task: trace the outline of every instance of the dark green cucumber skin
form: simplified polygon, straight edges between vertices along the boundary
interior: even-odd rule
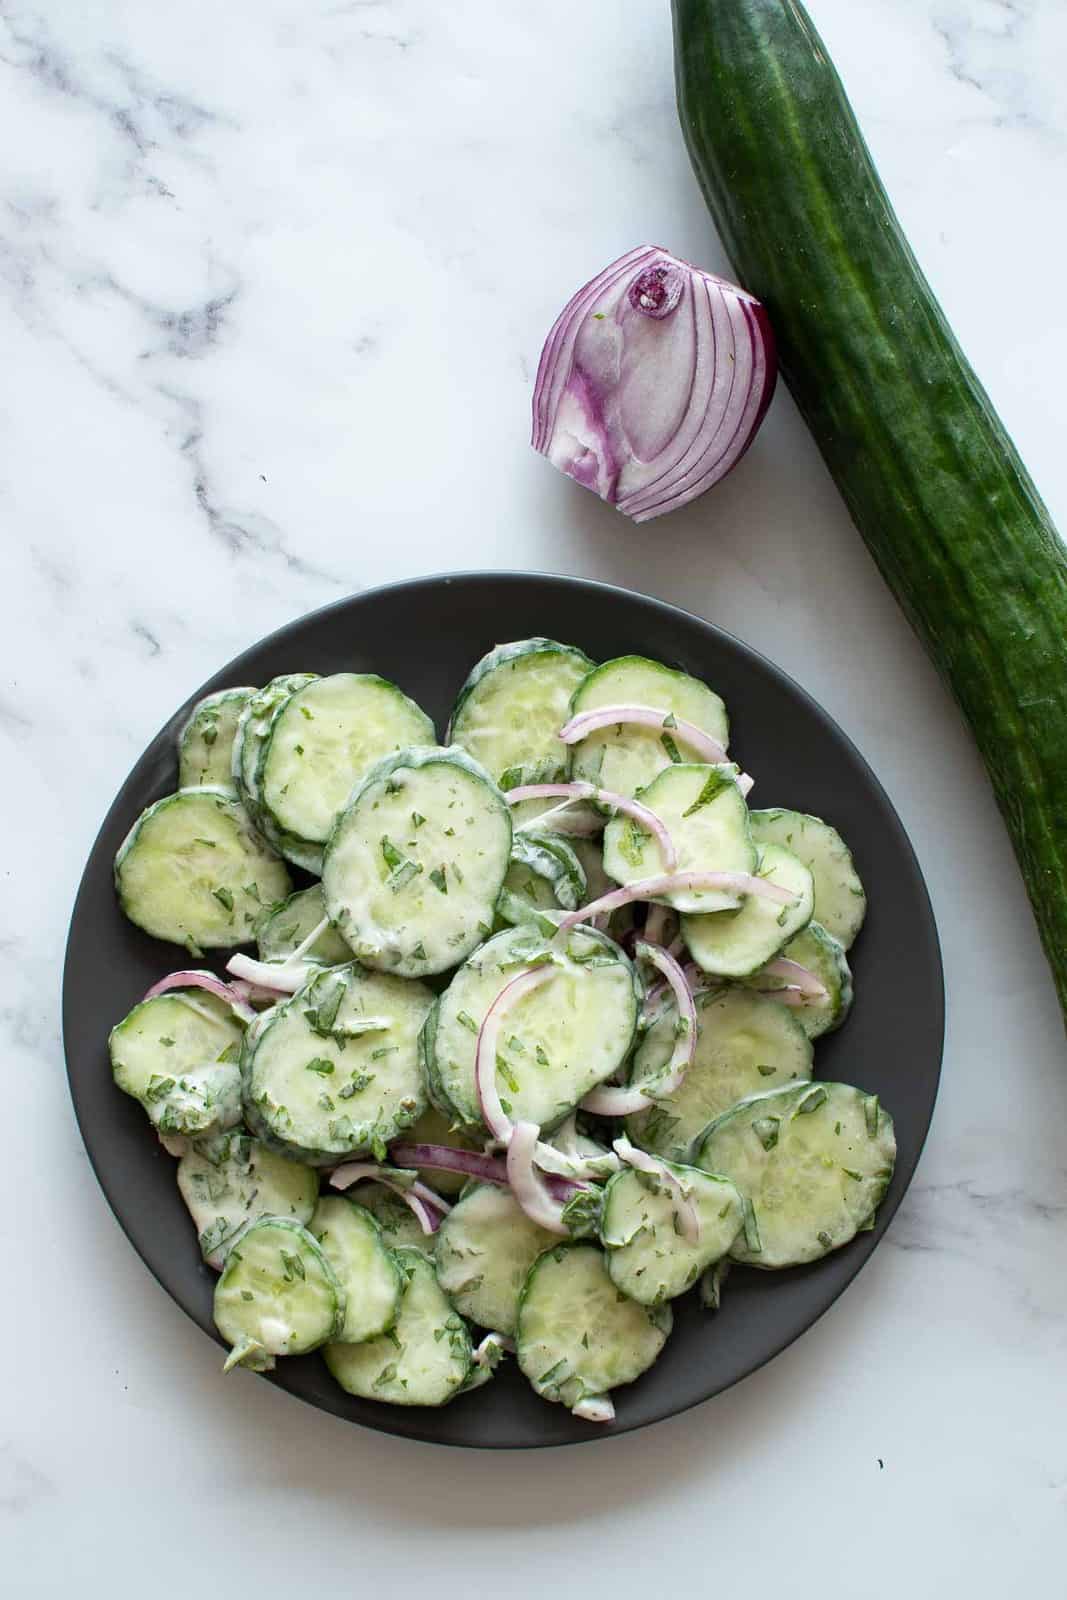
[[[981,384],[965,359],[902,233],[835,70],[804,8],[794,0],[673,0],[677,94],[684,136],[704,197],[742,283],[768,307],[784,376],[866,544],[962,709],[984,759],[1028,889],[1062,1008],[1067,1019],[1067,558],[1050,516]]]

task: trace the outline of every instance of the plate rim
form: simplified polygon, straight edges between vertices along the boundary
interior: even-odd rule
[[[162,724],[139,753],[113,797],[93,838],[78,880],[65,939],[61,992],[61,1028],[68,1090],[82,1142],[93,1173],[114,1219],[144,1266],[167,1296],[199,1330],[221,1347],[223,1342],[173,1292],[139,1245],[112,1195],[106,1173],[87,1137],[72,1065],[76,1003],[73,995],[72,958],[83,897],[88,894],[87,873],[145,757],[168,733],[172,736],[198,700],[239,673],[244,659],[285,641],[296,628],[309,626],[355,605],[373,604],[382,597],[460,583],[501,583],[519,585],[540,581],[649,606],[667,618],[678,618],[711,634],[779,680],[853,757],[895,823],[899,841],[911,862],[928,920],[936,1010],[937,1048],[928,1118],[909,1165],[894,1170],[902,1179],[897,1193],[880,1207],[878,1235],[861,1254],[838,1288],[810,1320],[750,1360],[731,1382],[709,1393],[674,1404],[657,1417],[617,1421],[608,1432],[593,1425],[567,1439],[504,1439],[473,1442],[432,1436],[400,1407],[383,1407],[383,1418],[371,1421],[330,1410],[279,1382],[273,1373],[259,1374],[296,1402],[302,1402],[345,1423],[417,1442],[457,1449],[508,1450],[563,1449],[572,1445],[610,1440],[681,1415],[738,1386],[810,1331],[848,1290],[874,1254],[909,1189],[933,1126],[944,1063],[946,1012],[944,966],[940,936],[926,878],[910,838],[886,788],[854,740],[812,694],[787,671],[759,649],[720,625],[670,601],[598,579],[539,569],[471,568],[427,573],[359,589],[293,617],[259,637],[215,671]]]

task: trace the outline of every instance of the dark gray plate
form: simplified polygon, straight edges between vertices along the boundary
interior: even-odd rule
[[[942,971],[934,919],[919,867],[897,815],[866,762],[830,717],[786,675],[738,640],[669,605],[603,585],[554,576],[489,573],[427,578],[361,594],[300,619],[255,645],[198,689],[153,740],[116,797],[92,850],[73,911],[64,978],[64,1034],[71,1089],[82,1134],[99,1181],[123,1229],[149,1268],[181,1307],[211,1336],[214,1275],[203,1266],[174,1178],[174,1163],[157,1145],[138,1106],[111,1084],[106,1045],[108,1031],[161,975],[181,963],[181,951],[146,937],[122,916],[114,898],[111,861],[136,814],[176,786],[175,733],[195,699],[226,684],[259,683],[286,671],[374,670],[399,683],[444,727],[451,702],[472,663],[495,642],[540,634],[575,643],[599,660],[634,651],[661,659],[709,681],[728,702],[735,752],[758,781],[758,801],[821,814],[838,826],[852,848],[870,897],[869,918],[852,953],[858,998],[845,1029],[817,1042],[817,1075],[852,1082],[881,1095],[895,1119],[899,1151],[896,1172],[874,1228],[820,1264],[773,1275],[738,1268],[730,1277],[720,1313],[710,1317],[690,1296],[676,1304],[675,1330],[661,1359],[638,1383],[617,1393],[617,1423],[607,1431],[537,1399],[509,1362],[491,1385],[440,1410],[396,1408],[348,1397],[334,1384],[317,1355],[282,1361],[268,1380],[319,1407],[377,1429],[439,1443],[488,1447],[529,1447],[571,1443],[641,1427],[715,1395],[766,1362],[812,1325],[852,1280],[883,1236],[912,1176],[931,1120],[940,1071],[944,1012]]]

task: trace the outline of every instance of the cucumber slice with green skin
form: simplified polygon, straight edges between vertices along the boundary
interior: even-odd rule
[[[572,716],[607,705],[634,705],[663,711],[703,729],[723,747],[727,745],[729,730],[725,705],[705,683],[641,656],[625,656],[605,663],[591,671],[574,692],[570,708]],[[648,787],[659,773],[676,761],[685,761],[687,752],[672,739],[669,728],[661,731],[630,724],[595,731],[572,748],[571,768],[574,778],[589,781],[616,793],[633,796]]]
[[[207,696],[196,704],[178,736],[179,788],[203,786],[219,787],[236,792],[232,772],[232,751],[238,723],[243,710],[256,691],[252,686],[222,690]]]
[[[353,1198],[373,1215],[380,1225],[384,1242],[393,1250],[405,1247],[416,1249],[431,1259],[434,1251],[434,1235],[425,1234],[411,1209],[395,1192],[376,1182],[360,1182],[353,1192]]]
[[[791,851],[768,843],[760,847],[757,874],[793,894],[793,904],[782,905],[754,896],[747,896],[739,910],[703,915],[682,915],[681,934],[693,959],[704,971],[720,977],[747,978],[784,950],[785,946],[811,922],[814,899],[813,875]]]
[[[530,1269],[520,1297],[516,1337],[518,1365],[540,1397],[572,1408],[584,1399],[599,1396],[635,1380],[655,1362],[673,1325],[670,1306],[645,1307],[620,1292],[611,1278],[602,1251],[589,1243],[562,1243],[539,1257]]]
[[[321,1246],[305,1227],[292,1218],[264,1217],[253,1223],[236,1246],[232,1246],[214,1294],[214,1321],[220,1334],[232,1348],[225,1368],[240,1364],[260,1371],[273,1366],[275,1356],[306,1354],[335,1336],[345,1315],[344,1292]]]
[[[178,1187],[196,1228],[204,1263],[220,1271],[231,1248],[252,1223],[264,1216],[288,1216],[305,1225],[311,1220],[318,1198],[318,1176],[311,1168],[271,1151],[267,1146],[243,1133],[233,1132],[198,1140],[182,1155],[177,1168]]]
[[[559,835],[531,831],[513,835],[511,860],[498,901],[497,910],[505,921],[514,925],[530,920],[532,912],[544,910],[575,910],[587,902],[587,883],[585,871],[571,842]]]
[[[238,795],[257,828],[275,848],[295,864],[317,875],[321,870],[321,846],[310,844],[280,830],[264,806],[257,782],[260,759],[274,713],[291,694],[315,680],[318,675],[310,672],[284,675],[274,679],[252,697],[241,714],[233,746],[231,768]]]
[[[653,1176],[627,1168],[612,1177],[605,1190],[601,1223],[601,1240],[607,1250],[607,1271],[620,1291],[644,1305],[658,1305],[689,1290],[705,1269],[728,1253],[743,1225],[745,1200],[732,1182],[689,1166],[666,1163],[684,1185],[699,1222],[699,1239],[693,1244],[681,1236],[676,1225],[677,1200],[664,1183]]]
[[[819,979],[827,993],[827,999],[809,1000],[793,1010],[793,1015],[811,1040],[839,1027],[846,1019],[853,1000],[853,980],[844,948],[814,920],[785,946],[781,955],[803,966]],[[788,978],[758,973],[744,981],[747,986],[774,997],[775,990],[788,983]]]
[[[558,953],[544,935],[528,925],[502,931],[475,952],[453,977],[423,1035],[423,1047],[436,1104],[448,1106],[460,1122],[469,1128],[482,1126],[474,1075],[478,1029],[498,993],[527,966],[555,954],[558,964],[553,980],[519,998],[505,1016],[498,1047],[498,1087],[507,1115],[552,1129],[568,1116],[587,1091],[611,1076],[627,1058],[636,1028],[640,985],[630,961],[610,939],[589,929],[574,930]]]
[[[443,1220],[435,1238],[435,1261],[438,1281],[459,1312],[480,1326],[510,1336],[516,1329],[519,1298],[527,1273],[539,1254],[558,1243],[558,1238],[529,1219],[507,1188],[480,1183],[470,1187]]]
[[[440,1288],[430,1261],[418,1251],[401,1247],[394,1253],[404,1282],[396,1324],[388,1334],[363,1344],[329,1343],[323,1352],[331,1375],[347,1393],[399,1405],[441,1406],[449,1401],[465,1384],[471,1369],[472,1348],[468,1330]]]
[[[814,878],[814,918],[847,951],[861,928],[866,912],[866,896],[849,850],[837,830],[819,818],[781,808],[752,811],[751,816],[752,833],[758,844],[775,844],[788,849],[808,867]]]
[[[226,948],[249,942],[264,908],[285,897],[292,887],[285,865],[255,831],[241,805],[226,790],[205,787],[181,790],[156,802],[140,815],[116,855],[114,874],[120,906],[130,920],[155,937],[182,945],[195,955],[208,948]]]
[[[433,994],[421,984],[367,971],[357,963],[320,972],[294,996],[269,1012],[246,1047],[243,1064],[246,1113],[255,1133],[265,1131],[283,1148],[314,1165],[332,1165],[343,1155],[371,1150],[384,1160],[384,1146],[412,1125],[427,1106],[418,1061],[418,1033],[433,1002]]]
[[[344,1317],[336,1336],[344,1342],[357,1343],[378,1337],[392,1327],[398,1314],[403,1280],[393,1254],[383,1241],[381,1229],[372,1214],[347,1196],[327,1195],[320,1198],[307,1230],[319,1241],[341,1285],[345,1299]]]
[[[322,885],[329,917],[362,962],[376,969],[415,978],[440,973],[458,965],[489,933],[510,857],[512,832],[509,808],[489,774],[461,749],[431,747],[401,751],[374,767],[338,818],[325,848]]]
[[[529,782],[552,782],[566,776],[569,769],[569,752],[556,736],[568,718],[571,696],[594,665],[581,650],[547,639],[535,638],[497,646],[475,665],[459,693],[449,725],[448,740],[465,748],[505,789]]]
[[[453,1119],[430,1104],[412,1127],[405,1139],[414,1144],[430,1144],[470,1151],[481,1151],[485,1140],[473,1139],[453,1125]],[[446,1198],[458,1195],[465,1186],[468,1180],[465,1174],[433,1169],[418,1169],[421,1180]],[[405,1207],[410,1217],[410,1208]]]
[[[296,950],[327,917],[321,884],[314,884],[293,894],[269,910],[257,926],[258,955],[261,961],[282,961]],[[352,952],[333,926],[327,926],[304,953],[303,959],[326,965],[346,964],[354,958]]]
[[[693,1144],[712,1120],[746,1096],[787,1083],[810,1080],[813,1063],[813,1045],[790,1010],[776,1002],[739,988],[698,996],[696,1053],[680,1088],[645,1111],[630,1116],[625,1124],[629,1138],[643,1149],[674,1161],[689,1161]],[[666,1066],[674,1045],[676,1013],[673,1004],[667,1006],[649,1029],[635,1057],[630,1081],[655,1094],[655,1082]]]
[[[238,1123],[241,1117],[239,1060],[243,1030],[227,1003],[201,990],[192,995],[173,990],[141,1002],[110,1032],[108,1044],[114,1082],[119,1089],[139,1101],[160,1134],[186,1136],[220,1130]]]
[[[316,679],[293,692],[276,707],[259,753],[255,787],[263,807],[282,836],[289,835],[321,847],[353,791],[374,765],[390,754],[410,746],[432,744],[436,736],[431,719],[393,683],[372,674],[340,673]]]
[[[850,1241],[858,1230],[869,1224],[892,1178],[896,1149],[892,1119],[879,1105],[878,1098],[846,1084],[821,1082],[752,1096],[718,1118],[702,1138],[694,1160],[702,1168],[730,1178],[750,1201],[752,1215],[731,1253],[735,1259],[768,1270],[812,1262]]]
[[[668,766],[640,793],[640,801],[665,822],[678,857],[678,871],[721,871],[755,873],[758,856],[750,831],[748,808],[735,780],[736,768],[684,763]],[[607,823],[603,843],[604,867],[611,878],[624,885],[664,873],[663,854],[655,838],[631,818],[620,814]],[[682,890],[660,898],[680,912],[719,912],[737,909],[743,902],[740,896],[728,892]]]

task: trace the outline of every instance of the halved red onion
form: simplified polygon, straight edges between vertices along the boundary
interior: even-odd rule
[[[172,972],[152,986],[144,996],[146,1000],[170,991],[191,988],[198,988],[213,995],[228,1004],[243,1021],[248,1022],[254,1020],[256,1014],[243,995],[234,987],[209,972],[193,969]]]
[[[688,502],[730,471],[751,443],[773,394],[776,376],[774,340],[764,308],[745,290],[649,245],[627,253],[580,289],[558,318],[542,350],[533,399],[533,446],[559,469],[641,522]]]
[[[819,1000],[828,998],[826,989],[815,973],[801,964],[784,957],[778,957],[767,963],[761,970],[760,976],[779,977],[783,979],[787,987],[795,989],[805,996]]]
[[[673,1170],[662,1161],[635,1147],[624,1135],[614,1141],[613,1147],[623,1162],[637,1170],[655,1178],[674,1194],[674,1212],[680,1234],[688,1243],[697,1244],[700,1237],[700,1222],[688,1188]]]
[[[537,1169],[535,1162],[541,1131],[536,1123],[520,1121],[512,1125],[507,1150],[507,1171],[509,1184],[516,1201],[530,1219],[548,1231],[566,1237],[569,1231],[563,1219],[563,1205],[553,1197],[545,1181]]]
[[[723,746],[704,730],[664,709],[633,704],[598,706],[574,716],[560,729],[558,737],[564,744],[575,744],[599,729],[630,723],[668,732],[677,744],[687,746],[708,765],[726,765],[729,759]]]
[[[524,970],[501,989],[486,1013],[478,1033],[475,1058],[475,1082],[482,1119],[494,1139],[506,1144],[511,1137],[512,1121],[503,1109],[496,1083],[497,1042],[504,1015],[520,999],[554,977],[556,969],[551,964]]]
[[[614,1404],[608,1395],[586,1395],[572,1407],[572,1415],[581,1419],[600,1424],[606,1424],[615,1420],[616,1414]]]
[[[342,1191],[364,1180],[376,1181],[393,1192],[407,1204],[420,1223],[423,1233],[431,1235],[437,1231],[441,1220],[451,1210],[452,1206],[419,1180],[399,1182],[395,1169],[385,1168],[375,1163],[361,1162],[350,1162],[338,1167],[330,1176],[330,1186]]]
[[[791,904],[795,897],[789,891],[763,878],[740,872],[711,872],[687,871],[638,880],[600,897],[586,906],[568,914],[558,924],[556,938],[562,938],[573,928],[598,913],[609,912],[636,901],[649,900],[677,891],[725,891],[742,895],[751,894],[783,904]]]
[[[677,863],[676,852],[668,829],[658,815],[635,799],[603,789],[586,782],[525,785],[506,792],[505,797],[509,804],[516,804],[528,799],[563,797],[573,801],[592,800],[631,817],[655,837],[662,853],[667,871],[673,871]]]

